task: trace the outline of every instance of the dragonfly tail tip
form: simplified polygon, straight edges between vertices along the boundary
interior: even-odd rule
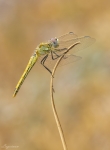
[[[14,98],[15,96],[15,92],[12,97]]]
[[[17,92],[16,88],[13,94],[13,98],[16,96]]]

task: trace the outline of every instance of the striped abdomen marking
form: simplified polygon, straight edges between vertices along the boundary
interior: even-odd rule
[[[16,87],[14,92],[13,97],[15,97],[19,90],[25,79],[32,68],[36,62],[38,58],[37,54],[34,53],[33,57],[32,55],[25,70],[18,83]]]

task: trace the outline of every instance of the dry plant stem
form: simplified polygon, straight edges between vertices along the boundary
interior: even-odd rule
[[[60,62],[65,55],[65,54],[69,52],[69,50],[76,46],[77,45],[81,43],[79,42],[76,43],[68,48],[66,52],[59,58],[54,67],[52,72],[50,86],[50,92],[51,100],[52,108],[54,115],[57,126],[59,132],[63,147],[64,150],[67,150],[67,147],[66,142],[64,136],[63,129],[62,129],[60,121],[55,107],[54,99],[53,95],[54,91],[53,84],[53,78],[56,70]]]

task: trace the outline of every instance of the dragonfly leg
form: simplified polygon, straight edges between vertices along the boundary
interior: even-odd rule
[[[48,56],[48,53],[41,61],[41,63],[45,69],[49,71],[50,73],[51,74],[52,74],[51,70],[44,65],[45,62]]]
[[[54,60],[60,57],[61,56],[55,53],[56,52],[51,51],[51,55],[53,60]],[[53,56],[54,53],[56,57]]]
[[[55,49],[55,50],[60,52],[66,50],[67,50],[67,48],[63,48],[61,49]]]

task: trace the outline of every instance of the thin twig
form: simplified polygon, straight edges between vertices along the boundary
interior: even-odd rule
[[[63,147],[64,150],[67,150],[67,147],[66,142],[64,136],[63,129],[62,129],[60,121],[55,107],[54,99],[53,95],[54,91],[53,82],[53,78],[56,70],[59,64],[65,55],[65,54],[69,52],[69,50],[76,46],[76,45],[80,44],[80,42],[76,42],[76,43],[69,47],[63,55],[59,58],[54,67],[52,72],[50,84],[50,92],[51,100],[52,108],[54,115],[57,126],[60,136]]]

